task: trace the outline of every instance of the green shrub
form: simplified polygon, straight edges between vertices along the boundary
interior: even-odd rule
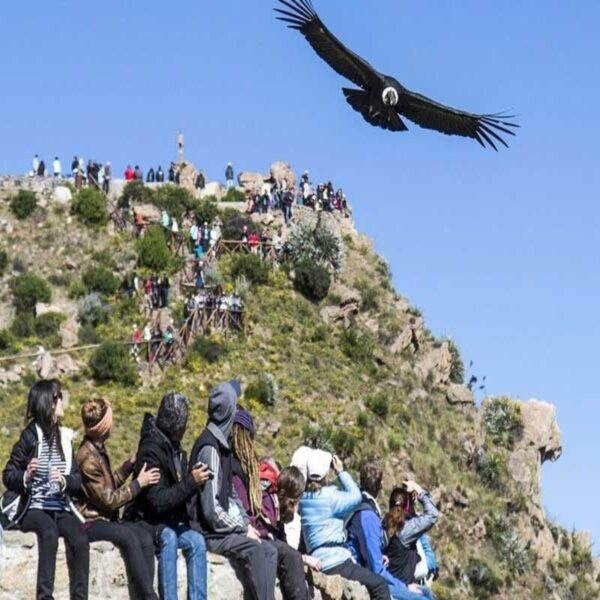
[[[361,310],[369,312],[379,309],[380,303],[379,304],[380,289],[374,286],[366,279],[362,279],[357,282],[356,286],[361,295]]]
[[[512,449],[516,440],[521,436],[522,430],[522,421],[521,408],[520,404],[506,397],[501,397],[490,400],[486,407],[484,417],[484,422],[487,434],[492,439],[494,443],[509,449]]]
[[[505,459],[499,454],[491,452],[483,448],[479,450],[477,457],[477,468],[481,479],[485,485],[494,490],[499,491],[503,491],[507,471]]]
[[[195,209],[198,204],[198,200],[185,188],[172,185],[166,185],[159,188],[155,191],[154,204],[162,210],[166,210],[171,218],[176,218],[180,225],[185,213]]]
[[[389,413],[389,402],[387,396],[382,393],[371,397],[366,400],[366,404],[369,409],[375,414],[382,419],[386,420]]]
[[[1,249],[0,250],[0,277],[2,277],[6,271],[8,266],[9,262],[8,256],[5,250]]]
[[[135,369],[130,360],[128,348],[126,345],[110,341],[104,343],[93,352],[89,365],[94,379],[99,383],[115,382],[127,386],[132,386],[136,384],[138,377]]]
[[[391,433],[388,439],[388,448],[390,452],[398,452],[401,448],[401,436],[396,433]]]
[[[374,347],[374,341],[368,334],[360,332],[360,330],[354,325],[346,329],[342,334],[340,344],[341,349],[350,359],[361,362],[367,362],[373,359]]]
[[[151,225],[148,229],[145,235],[137,240],[138,264],[142,267],[146,267],[154,271],[165,271],[169,266],[171,261],[171,257],[165,236],[160,225]]]
[[[222,202],[237,202],[241,203],[246,201],[246,196],[244,192],[235,188],[230,188],[222,199]]]
[[[4,329],[0,331],[0,353],[6,353],[11,354],[15,352],[17,348],[14,334],[10,330]]]
[[[502,585],[502,581],[499,575],[485,562],[475,558],[471,558],[466,569],[466,575],[472,587],[476,598],[482,600],[487,600],[491,597],[499,593]]]
[[[104,267],[90,267],[83,273],[82,280],[88,292],[96,292],[108,296],[112,295],[120,288],[120,281],[110,270]]]
[[[86,295],[87,289],[83,282],[80,280],[75,280],[70,284],[68,292],[68,297],[73,300],[78,299]]]
[[[242,276],[252,283],[258,285],[263,285],[268,282],[270,269],[269,265],[262,260],[257,254],[241,254],[235,256],[231,268],[231,275],[235,281]]]
[[[10,326],[11,333],[18,338],[27,338],[33,336],[35,329],[35,320],[32,313],[18,313]]]
[[[105,196],[98,190],[90,187],[79,190],[73,199],[71,209],[72,213],[76,215],[79,220],[88,227],[99,229],[105,226],[108,222],[109,216],[107,208],[107,204]]]
[[[337,454],[343,459],[349,458],[352,454],[356,446],[357,441],[354,435],[345,429],[337,429],[333,432],[331,441],[335,452]]]
[[[79,328],[78,335],[78,340],[81,345],[90,345],[99,343],[101,340],[100,336],[95,327],[90,323],[86,323]]]
[[[265,406],[272,407],[278,402],[279,389],[276,381],[273,376],[269,374],[265,374],[250,382],[246,387],[244,393],[247,398],[255,399]]]
[[[110,306],[102,301],[100,297],[97,293],[93,292],[82,298],[78,304],[78,318],[81,324],[84,325],[89,324],[95,327],[100,324],[108,322],[110,316],[111,310]]]
[[[132,203],[151,204],[155,204],[155,193],[153,189],[144,185],[143,181],[136,180],[128,182],[124,187],[123,191],[118,201],[118,205],[121,209],[127,206],[131,207]]]
[[[221,215],[222,227],[222,239],[226,241],[238,241],[242,239],[244,226],[245,228],[246,226],[248,233],[256,232],[260,234],[261,230],[259,225],[254,222],[248,215],[245,215],[234,209],[229,208],[222,211]]]
[[[295,264],[305,261],[319,264],[336,273],[340,273],[343,267],[344,251],[344,244],[341,238],[326,226],[320,215],[314,225],[306,222],[292,227],[287,243],[288,256],[291,263]]]
[[[357,416],[357,418],[356,423],[359,428],[364,429],[368,428],[370,424],[370,419],[369,414],[365,411],[361,411]]]
[[[201,336],[196,339],[191,346],[190,357],[196,356],[201,358],[210,364],[214,364],[216,363],[227,354],[228,350],[227,346],[216,340],[206,337]]]
[[[452,340],[448,340],[448,345],[451,356],[451,366],[449,378],[452,383],[460,384],[464,383],[465,372],[464,365],[459,349]]]
[[[201,225],[206,221],[210,226],[219,214],[219,210],[216,202],[206,199],[204,199],[199,201],[194,210],[194,215],[197,222]]]
[[[49,283],[54,286],[61,287],[68,287],[72,281],[72,277],[70,273],[55,272],[51,274],[48,278]]]
[[[48,338],[58,334],[62,323],[67,318],[62,313],[49,312],[41,315],[35,319],[34,326],[35,334],[41,338]]]
[[[294,285],[295,289],[304,295],[307,299],[318,302],[327,296],[331,283],[331,277],[328,270],[322,266],[318,264],[306,261],[302,261],[294,266]]]
[[[37,197],[35,193],[27,190],[20,190],[10,201],[10,209],[17,218],[21,220],[30,216],[36,208],[37,202]]]
[[[515,530],[509,518],[503,514],[492,514],[485,520],[486,534],[494,547],[499,559],[508,569],[512,573],[523,575],[531,571],[535,563],[535,556],[528,544],[522,543],[520,536]]]
[[[30,312],[33,313],[38,302],[48,303],[51,299],[51,289],[46,280],[32,273],[27,272],[20,275],[11,280],[10,286],[13,296],[13,303],[18,313]]]

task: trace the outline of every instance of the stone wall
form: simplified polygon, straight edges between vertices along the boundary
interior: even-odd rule
[[[17,532],[4,532],[0,548],[0,600],[29,600],[35,597],[35,589],[37,562],[36,535]],[[104,542],[91,544],[89,600],[125,600],[130,599],[123,562],[119,553],[112,544]],[[229,561],[217,555],[208,554],[208,599],[213,600],[244,600],[244,589]],[[327,577],[316,574],[314,578],[310,575],[309,580],[324,591],[315,590],[315,600],[368,600],[368,595],[362,587],[337,577]],[[69,600],[68,577],[63,543],[61,539],[59,547],[55,587],[55,600]],[[178,570],[180,598],[186,597],[185,561],[180,557]],[[276,595],[277,600],[282,600],[278,589]]]

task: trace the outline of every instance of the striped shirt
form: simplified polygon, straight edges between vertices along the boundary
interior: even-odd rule
[[[64,492],[60,490],[59,482],[50,482],[49,475],[54,468],[64,475],[66,470],[66,463],[61,451],[59,435],[55,433],[50,444],[47,437],[43,436],[41,444],[39,448],[39,466],[32,479],[31,498],[30,509],[38,509],[48,511],[69,511],[68,503]]]

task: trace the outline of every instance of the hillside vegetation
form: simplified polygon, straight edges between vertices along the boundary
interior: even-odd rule
[[[115,458],[126,458],[135,448],[143,414],[156,409],[165,391],[183,391],[194,406],[185,443],[189,448],[206,421],[207,392],[214,383],[238,377],[246,390],[241,403],[254,413],[261,450],[287,465],[294,448],[305,442],[338,452],[353,473],[367,457],[380,457],[385,464],[385,492],[410,475],[431,491],[443,515],[430,536],[442,565],[434,590],[440,600],[484,599],[587,600],[598,597],[599,570],[584,534],[569,532],[549,522],[542,509],[539,485],[540,461],[560,456],[560,441],[552,424],[538,431],[540,419],[531,415],[549,415],[551,407],[538,403],[521,405],[508,398],[488,398],[479,409],[464,381],[465,370],[459,351],[450,340],[438,339],[426,328],[421,312],[394,290],[388,264],[375,253],[369,240],[357,233],[350,219],[337,214],[318,214],[298,208],[291,231],[285,229],[279,216],[254,217],[254,224],[294,241],[297,255],[278,266],[241,264],[238,254],[224,256],[211,269],[226,290],[239,289],[245,304],[245,333],[216,332],[195,341],[178,365],[136,371],[125,351],[117,369],[128,376],[100,381],[92,365],[95,349],[71,352],[72,364],[60,377],[70,395],[65,424],[81,431],[78,406],[89,397],[104,396],[113,402],[116,423],[110,445]],[[120,293],[121,280],[135,269],[143,276],[162,250],[143,248],[129,229],[119,232],[94,203],[94,216],[84,212],[85,197],[64,205],[51,201],[52,189],[37,190],[37,202],[16,213],[11,207],[16,192],[6,184],[0,193],[0,357],[35,351],[37,345],[55,349],[112,341],[129,341],[133,324],[143,325],[142,300]],[[36,377],[31,358],[0,362],[6,384],[0,379],[0,407],[4,418],[0,434],[0,456],[4,462],[22,427],[28,387]],[[199,201],[181,190],[162,190],[159,197],[145,196],[142,201],[180,207],[199,215],[220,215],[224,228],[240,219],[224,202]],[[171,314],[177,320],[183,315],[184,296],[179,293],[185,257],[161,257],[161,268],[173,278]],[[34,314],[39,301],[51,306],[46,317]],[[323,254],[308,256],[307,240]]]

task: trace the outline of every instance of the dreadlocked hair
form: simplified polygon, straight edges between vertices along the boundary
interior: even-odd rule
[[[402,530],[406,520],[406,507],[409,500],[409,495],[405,488],[395,487],[391,493],[389,503],[389,510],[384,519],[384,527],[390,540],[395,536],[397,532]]]
[[[260,483],[259,468],[259,462],[253,439],[250,432],[239,424],[235,423],[233,427],[232,439],[234,452],[240,463],[248,481],[248,493],[250,504],[251,513],[256,516],[260,514],[262,509],[262,491]]]

